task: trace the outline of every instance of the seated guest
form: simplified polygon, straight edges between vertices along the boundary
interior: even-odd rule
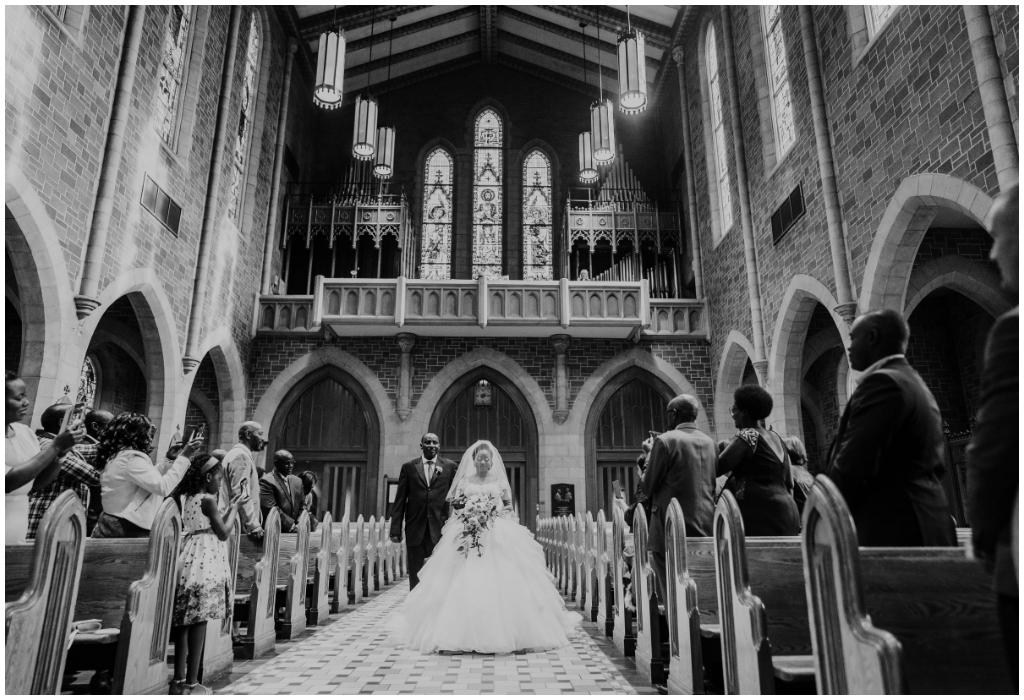
[[[5,373],[6,402],[5,407],[5,543],[9,544],[22,542],[26,539],[29,521],[29,491],[48,485],[57,477],[60,467],[60,459],[84,437],[85,430],[78,424],[56,436],[43,450],[30,426],[21,422],[27,416],[30,404],[25,383],[12,370]]]
[[[156,429],[146,416],[137,413],[125,412],[115,417],[103,433],[97,453],[97,465],[102,471],[100,482],[103,510],[92,537],[103,538],[148,537],[155,517],[164,499],[171,495],[190,465],[189,459],[202,447],[202,439],[193,440],[184,447],[173,461],[165,459],[158,468],[149,457]]]
[[[316,474],[310,471],[304,471],[298,475],[302,483],[304,498],[304,507],[310,515],[310,528],[314,530],[319,522],[317,518],[319,497]]]
[[[301,514],[304,500],[302,484],[298,477],[292,475],[295,461],[291,453],[281,449],[274,454],[274,470],[260,478],[260,505],[264,520],[273,507],[279,507],[281,518],[282,532],[296,532],[297,521]]]
[[[904,357],[910,331],[901,313],[890,309],[865,313],[855,321],[850,333],[849,365],[863,374],[841,417],[825,472],[838,488],[852,512],[860,546],[956,546],[954,527],[941,479],[944,469],[945,442],[940,412],[932,393]]]
[[[794,536],[800,533],[800,515],[793,495],[793,482],[787,450],[781,436],[765,427],[764,422],[773,409],[772,396],[762,387],[752,384],[739,386],[735,391],[731,412],[738,433],[719,456],[718,467],[719,474],[730,473],[726,486],[736,498],[742,516],[746,536]]]
[[[59,472],[55,480],[49,484],[30,493],[29,499],[30,505],[27,539],[33,539],[45,513],[56,498],[65,490],[72,490],[80,499],[85,509],[89,509],[91,488],[99,484],[100,473],[96,470],[84,459],[76,446],[65,454],[60,460]],[[44,411],[41,418],[42,429],[37,432],[40,449],[45,449],[55,438],[68,411],[74,407],[70,404],[65,403],[51,406]]]

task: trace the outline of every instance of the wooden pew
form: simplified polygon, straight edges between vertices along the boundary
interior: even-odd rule
[[[318,530],[311,535],[310,552],[309,558],[311,574],[313,578],[312,586],[307,592],[307,625],[316,626],[327,621],[330,610],[329,588],[332,573],[331,562],[333,534],[333,521],[330,512],[325,512],[318,526]]]
[[[5,546],[5,690],[7,694],[41,694],[54,695],[59,693],[66,659],[65,650],[77,600],[86,540],[86,515],[80,500],[73,491],[64,491],[53,502],[43,517],[34,542]]]
[[[614,596],[613,605],[613,642],[620,652],[626,656],[634,656],[635,652],[636,637],[633,628],[633,613],[626,608],[623,575],[625,571],[625,564],[623,556],[623,549],[626,538],[626,527],[624,519],[624,511],[615,508],[613,515],[613,526],[612,549],[610,556],[612,564],[612,587]]]
[[[665,684],[665,671],[662,654],[661,627],[657,605],[656,580],[648,550],[648,525],[643,505],[637,504],[634,512],[633,533],[635,555],[633,565],[632,582],[636,603],[636,637],[635,656],[637,670],[644,679],[653,684]]]
[[[232,612],[222,621],[212,621],[207,625],[207,629],[202,666],[202,680],[207,684],[228,674],[232,670],[234,657],[233,646],[233,625],[234,617],[232,604]],[[236,511],[228,525],[231,530],[229,538],[225,543],[227,547],[231,581],[237,581],[240,541],[243,537],[240,521]]]
[[[667,511],[665,541],[666,565],[666,612],[669,630],[670,656],[667,684],[669,694],[704,694],[704,674],[701,632],[701,617],[697,583],[689,572],[688,540],[686,536],[684,515],[678,500],[673,498]],[[711,580],[705,578],[701,585],[707,593],[716,594],[716,587]],[[710,538],[700,538],[706,541]]]
[[[351,585],[353,593],[350,597],[352,602],[356,604],[361,603],[364,597],[365,585],[366,536],[363,516],[359,515],[353,528],[351,552]]]
[[[569,609],[576,607],[576,589],[578,553],[577,548],[577,522],[575,516],[565,516],[566,527],[564,544],[566,555],[566,576],[564,593],[566,597],[566,605]]]
[[[330,568],[333,587],[330,596],[330,613],[335,614],[348,606],[350,589],[349,582],[351,547],[350,525],[348,513],[345,513],[340,522],[332,527]]]
[[[575,582],[575,595],[577,606],[582,614],[586,615],[586,602],[587,561],[590,551],[588,545],[588,539],[587,520],[581,512],[576,514],[576,535],[575,539],[576,561],[574,572]]]
[[[714,532],[724,674],[725,689],[728,694],[773,694],[777,680],[801,683],[813,683],[814,670],[806,599],[800,595],[804,589],[802,556],[799,537],[771,537],[745,538],[742,517],[732,492],[724,491],[714,514]]]
[[[585,517],[584,523],[583,546],[583,568],[581,586],[581,597],[582,601],[581,610],[584,619],[593,622],[596,617],[598,601],[597,564],[598,551],[597,546],[597,535],[596,524],[592,515],[589,511]]]
[[[264,537],[261,545],[253,544],[247,537],[241,538],[235,590],[235,618],[247,623],[246,631],[241,637],[241,655],[247,659],[255,659],[274,649],[276,642],[275,615],[281,532],[280,511],[275,507],[269,511],[264,523]]]
[[[613,635],[614,609],[614,597],[613,593],[611,547],[613,539],[612,523],[606,521],[603,509],[598,511],[595,525],[596,548],[595,557],[596,583],[595,600],[597,604],[597,610],[594,620],[599,629],[603,630],[605,636],[609,637]]]
[[[276,616],[276,631],[277,639],[286,640],[296,638],[306,627],[306,600],[310,558],[309,544],[310,538],[310,524],[308,511],[303,510],[296,522],[297,529],[295,533],[282,534],[280,538],[278,571],[276,608],[283,609],[283,613]]]
[[[1006,694],[1015,692],[1005,665],[990,579],[978,562],[968,560],[965,548],[859,548],[851,514],[836,486],[825,476],[817,477],[805,506],[803,540],[807,604],[811,611],[813,646],[821,692],[851,694],[905,693],[924,694]]]

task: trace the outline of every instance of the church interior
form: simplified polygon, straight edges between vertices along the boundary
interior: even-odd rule
[[[442,457],[457,461],[475,440],[486,437],[502,452],[519,520],[535,533],[567,599],[597,632],[542,658],[532,686],[492,659],[482,688],[450,688],[459,657],[441,657],[449,676],[390,692],[651,692],[679,667],[641,665],[645,608],[636,634],[627,610],[590,590],[586,551],[613,528],[614,497],[637,490],[636,457],[649,433],[664,431],[667,402],[681,393],[697,398],[696,427],[718,442],[736,435],[730,411],[737,386],[761,385],[775,402],[767,425],[804,442],[811,475],[823,470],[857,376],[846,354],[855,317],[880,308],[901,311],[911,328],[906,356],[933,394],[943,417],[947,473],[943,484],[957,528],[967,528],[965,454],[979,407],[986,336],[997,318],[1018,304],[1002,287],[987,227],[994,200],[1018,179],[1019,8],[1015,6],[839,5],[810,6],[48,5],[5,9],[5,365],[26,383],[32,429],[56,402],[146,415],[156,428],[155,455],[203,425],[206,452],[232,447],[245,420],[263,425],[268,446],[254,457],[261,472],[281,449],[318,480],[320,521],[383,524],[391,509],[402,463],[419,455],[421,435],[437,434]],[[370,528],[381,558],[370,562],[360,637],[370,639],[402,573],[402,550]],[[595,657],[621,659],[594,685],[558,686]],[[236,684],[226,692],[319,693],[308,677],[300,685]],[[422,667],[402,667],[392,654],[350,651],[350,669],[362,658],[421,678]],[[342,590],[327,619],[363,593]],[[274,673],[294,676],[279,643]],[[344,692],[367,690],[356,669]]]

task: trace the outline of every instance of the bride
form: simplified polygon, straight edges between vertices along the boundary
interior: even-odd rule
[[[528,529],[518,524],[511,513],[511,490],[501,456],[489,441],[482,439],[469,448],[463,457],[447,497],[453,511],[432,554],[419,574],[420,584],[412,590],[392,622],[405,645],[423,652],[456,651],[487,653],[545,650],[564,646],[581,616],[567,611],[545,565],[543,550]],[[482,507],[496,512],[475,539],[459,515],[460,511],[467,520]]]

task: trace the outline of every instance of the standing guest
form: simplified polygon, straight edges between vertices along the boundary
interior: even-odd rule
[[[798,436],[787,436],[784,441],[790,461],[792,475],[794,484],[793,495],[801,515],[814,482],[814,477],[807,468],[808,461],[806,448]]]
[[[171,633],[175,642],[174,679],[171,684],[170,694],[212,694],[209,688],[199,684],[198,676],[202,659],[208,621],[230,617],[234,584],[228,561],[228,551],[224,543],[230,535],[230,523],[244,496],[236,496],[223,514],[217,505],[224,471],[220,459],[201,453],[192,459],[188,471],[182,481],[182,491],[186,498],[182,514],[184,537],[178,560],[178,574]]]
[[[95,409],[86,413],[85,418],[86,436],[82,443],[76,446],[76,451],[91,467],[96,468],[96,455],[101,435],[114,416],[110,411]],[[102,510],[102,503],[100,487],[98,483],[90,487],[90,494],[89,507],[87,513],[87,534],[91,536]]]
[[[456,469],[454,462],[439,456],[439,438],[434,434],[428,433],[422,436],[420,444],[421,457],[404,463],[401,468],[392,513],[390,537],[393,542],[402,543],[404,525],[411,590],[419,584],[419,572],[441,538],[441,530],[449,514],[449,505],[447,498]]]
[[[310,471],[305,471],[299,474],[299,478],[302,483],[304,498],[304,508],[310,515],[311,529],[315,529],[319,521],[317,517],[318,509],[319,495],[317,485],[318,482],[316,474]]]
[[[24,382],[13,372],[8,370],[5,374],[6,403],[5,408],[5,544],[20,543],[26,539],[29,521],[29,491],[48,485],[57,477],[60,467],[60,459],[84,437],[85,429],[76,423],[68,430],[61,433],[43,449],[29,426],[21,422],[27,415],[30,404]]]
[[[866,313],[855,321],[850,333],[849,365],[863,374],[842,415],[825,472],[841,492],[852,513],[860,546],[956,546],[955,532],[941,478],[944,470],[945,445],[940,412],[932,393],[904,357],[910,332],[902,313],[889,309]]]
[[[745,536],[798,536],[800,529],[800,516],[793,494],[793,483],[788,454],[782,437],[765,427],[765,420],[773,409],[773,398],[762,386],[749,384],[736,388],[731,414],[738,432],[719,457],[718,469],[720,473],[730,475],[726,487],[735,497],[743,518]]]
[[[45,513],[56,498],[65,490],[72,490],[79,498],[87,512],[90,505],[90,490],[99,485],[100,475],[82,456],[79,450],[79,445],[65,453],[60,460],[60,468],[57,476],[50,484],[32,491],[29,496],[29,521],[27,539],[34,539],[38,528]],[[70,404],[65,403],[51,406],[44,411],[41,417],[41,429],[36,432],[40,449],[45,449],[55,438],[68,411],[74,407]]]
[[[968,511],[975,554],[994,575],[994,587],[1008,666],[1015,686],[1019,684],[1019,582],[1014,563],[1012,539],[1017,530],[1013,523],[1014,505],[1019,493],[1019,307],[1015,306],[996,320],[989,333],[986,348],[979,410],[967,454]],[[994,241],[990,256],[999,266],[1004,288],[1014,299],[1018,299],[1019,191],[1016,183],[996,199],[991,216],[991,231]]]
[[[264,475],[259,481],[260,495],[260,506],[264,520],[275,505],[280,511],[282,532],[290,533],[297,531],[297,522],[304,508],[304,497],[301,480],[292,474],[295,462],[291,453],[285,450],[279,450],[274,455],[274,470]]]
[[[718,459],[716,443],[695,426],[700,406],[694,396],[683,394],[671,399],[666,409],[668,431],[653,438],[651,450],[640,488],[650,499],[651,511],[647,544],[656,578],[659,601],[667,605],[666,584],[665,524],[670,503],[673,498],[677,499],[683,511],[687,537],[711,537],[714,505],[713,494]]]
[[[248,490],[254,489],[261,479],[255,464],[254,454],[263,450],[267,444],[262,425],[253,421],[247,421],[241,425],[238,432],[239,442],[228,451],[223,460],[225,467],[225,477],[222,481],[221,503],[229,503],[236,496],[242,492],[241,483],[246,480]],[[239,510],[239,514],[243,531],[249,535],[251,539],[262,539],[263,533],[260,505],[250,500],[243,503]]]
[[[100,481],[103,510],[92,536],[98,538],[148,537],[155,517],[164,499],[172,493],[189,467],[189,460],[201,447],[202,439],[194,440],[185,446],[174,460],[165,459],[158,468],[149,457],[156,429],[146,416],[137,413],[125,412],[115,417],[104,432],[97,453],[97,467],[102,470]]]

